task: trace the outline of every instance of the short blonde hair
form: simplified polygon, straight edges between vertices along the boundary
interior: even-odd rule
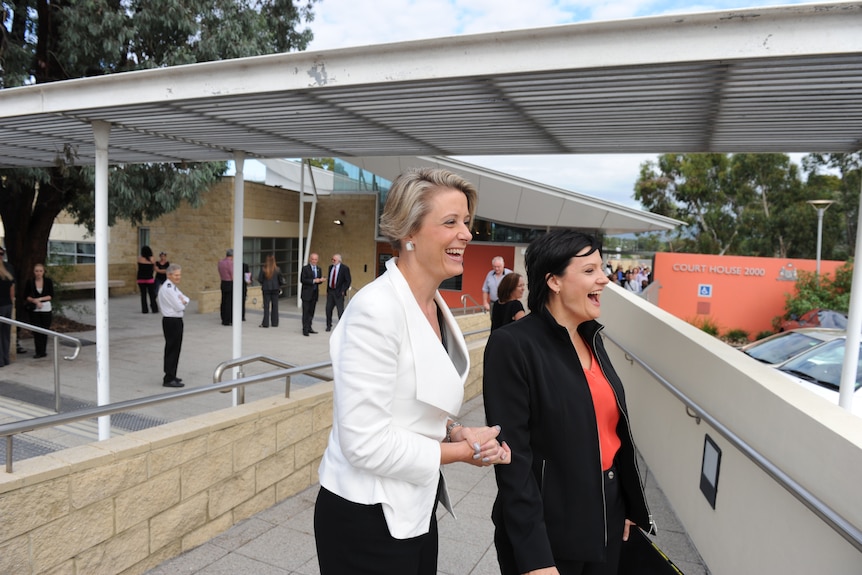
[[[401,250],[401,240],[418,231],[424,218],[431,210],[430,201],[436,191],[443,189],[457,189],[466,195],[470,220],[472,222],[475,214],[477,199],[477,191],[474,185],[452,172],[439,168],[421,168],[409,170],[397,177],[390,189],[380,221],[380,232],[390,243],[394,249]]]

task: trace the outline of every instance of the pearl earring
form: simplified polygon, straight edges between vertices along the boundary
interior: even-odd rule
[[[405,251],[414,251],[415,249],[415,247],[412,241],[407,241],[405,244]]]

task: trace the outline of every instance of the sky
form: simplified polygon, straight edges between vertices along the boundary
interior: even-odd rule
[[[523,0],[320,0],[314,6],[315,19],[310,25],[314,38],[307,50],[320,50],[526,28],[531,28],[589,21],[601,21],[679,13],[687,13],[803,3],[791,0],[778,1],[760,0],[717,0],[695,3],[679,0],[532,0],[528,3]],[[642,162],[656,159],[656,154],[628,154],[621,155],[519,156],[466,156],[459,159],[495,170],[635,208],[641,207],[632,195]],[[254,179],[258,175],[252,163],[246,163],[247,178]],[[798,163],[803,155],[795,154],[790,157]]]

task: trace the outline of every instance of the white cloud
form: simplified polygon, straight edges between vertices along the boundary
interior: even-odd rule
[[[646,161],[656,159],[657,155],[629,154],[627,155],[563,155],[513,156],[463,156],[460,160],[541,183],[596,197],[632,208],[641,208],[640,203],[633,199],[634,185],[638,177],[640,165]]]

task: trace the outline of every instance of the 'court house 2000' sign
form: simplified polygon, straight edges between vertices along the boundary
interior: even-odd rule
[[[654,278],[659,285],[658,306],[685,321],[691,322],[708,317],[719,325],[721,333],[733,329],[744,329],[753,337],[759,332],[772,329],[772,318],[783,315],[786,294],[795,293],[795,283],[799,270],[815,272],[816,260],[810,260],[693,254],[659,253],[655,255]],[[821,261],[821,274],[834,275],[834,271],[845,262]]]

